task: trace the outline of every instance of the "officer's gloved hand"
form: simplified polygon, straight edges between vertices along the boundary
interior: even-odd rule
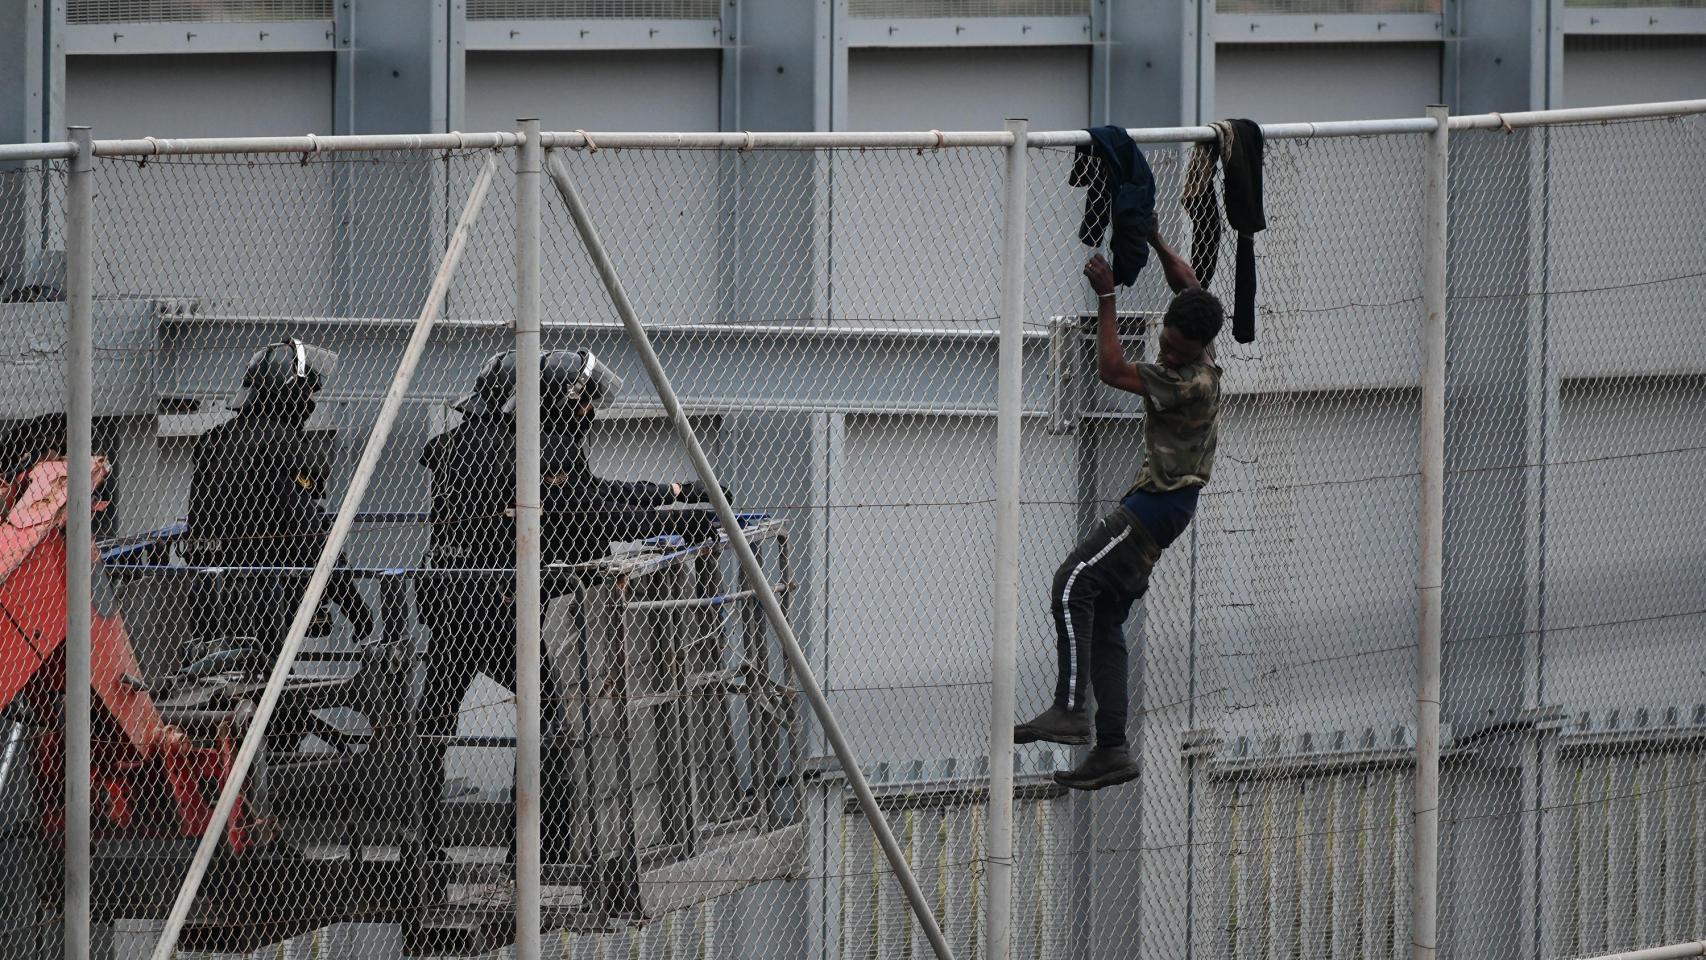
[[[709,503],[710,499],[707,489],[701,482],[694,480],[680,482],[680,494],[677,502],[688,503]],[[719,486],[724,497],[732,506],[733,500],[732,494],[727,486]]]
[[[332,622],[327,601],[322,600],[312,616],[307,630],[306,637],[312,639],[323,639],[331,634]]]
[[[373,634],[374,624],[374,619],[365,602],[358,601],[347,606],[341,606],[340,609],[350,623],[355,641],[360,642],[367,640]]]
[[[681,537],[686,544],[700,544],[716,539],[720,530],[716,516],[712,511],[699,509],[692,510],[673,510],[661,511],[667,518],[668,532]]]

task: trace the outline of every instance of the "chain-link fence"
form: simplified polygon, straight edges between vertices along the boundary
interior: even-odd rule
[[[549,135],[544,176],[529,171],[514,135],[391,142],[104,143],[93,163],[94,530],[91,897],[96,957],[143,958],[179,918],[178,957],[480,957],[514,950],[517,902],[538,897],[546,957],[931,957],[932,945],[878,839],[887,830],[955,957],[986,956],[1010,836],[1012,957],[1399,957],[1411,951],[1416,719],[1426,437],[1424,313],[1431,296],[1446,302],[1440,871],[1437,944],[1444,955],[1567,958],[1706,937],[1706,709],[1700,697],[1702,352],[1687,336],[1706,277],[1698,204],[1706,133],[1698,108],[1659,116],[1457,118],[1450,139],[1447,287],[1426,288],[1427,124],[1269,128],[1254,342],[1217,338],[1219,450],[1195,515],[1138,589],[1098,600],[1091,642],[1056,647],[1074,546],[1124,507],[1155,407],[1097,382],[1097,299],[1086,282],[1073,136],[1033,136],[1022,181],[1008,179],[1008,135]],[[0,171],[6,418],[0,790],[9,872],[8,954],[35,959],[62,951],[64,801],[65,440],[67,150]],[[1056,703],[1058,663],[1082,652],[1128,684],[1133,782],[1085,793],[1057,781],[1087,750],[1039,742],[1013,752],[1012,826],[990,802],[991,704],[1001,630],[1017,630],[1017,720]],[[1239,262],[1232,230],[1213,241],[1180,202],[1196,146],[1146,143],[1160,229],[1230,306]],[[515,495],[532,434],[518,423],[515,316],[528,297],[524,190],[542,196],[539,499]],[[517,575],[541,564],[539,796],[517,798]],[[1004,289],[1021,277],[1024,310],[1008,324],[1022,368],[1017,519],[1000,509],[998,383]],[[1116,330],[1128,359],[1158,362],[1169,290],[1155,261],[1116,300]],[[1002,522],[1019,530],[1019,614],[998,625],[992,560]],[[673,419],[607,281],[623,287],[686,416]],[[739,529],[718,521],[680,433],[704,447]],[[518,872],[515,823],[537,809],[539,885]],[[1002,257],[1011,197],[1026,204],[1021,262]],[[542,536],[518,554],[517,519],[538,506]],[[552,173],[585,204],[578,223]],[[789,668],[795,637],[811,676]],[[820,685],[835,725],[809,702]]]

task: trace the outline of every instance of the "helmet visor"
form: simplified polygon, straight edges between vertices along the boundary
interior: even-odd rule
[[[293,337],[267,345],[253,354],[246,370],[243,384],[228,405],[229,409],[242,410],[260,396],[271,395],[280,396],[293,392],[293,388],[306,387],[309,396],[318,392],[337,367],[338,355],[333,350],[309,345]]]
[[[604,409],[610,406],[623,388],[624,380],[589,351],[584,351],[583,380],[582,395],[591,401],[596,409]]]

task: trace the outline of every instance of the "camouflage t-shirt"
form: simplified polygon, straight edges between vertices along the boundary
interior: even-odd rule
[[[1155,363],[1136,363],[1146,387],[1145,458],[1134,483],[1135,488],[1160,493],[1206,484],[1210,478],[1217,441],[1221,370],[1215,363],[1215,346],[1210,342],[1197,361],[1176,369]]]

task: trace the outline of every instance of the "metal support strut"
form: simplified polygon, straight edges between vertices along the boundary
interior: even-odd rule
[[[449,285],[466,247],[468,236],[486,198],[497,166],[498,154],[491,154],[471,190],[374,423],[303,596],[218,799],[152,955],[154,960],[172,960],[177,942],[245,780],[260,749],[266,730],[337,560],[343,548],[448,293]]]
[[[952,960],[952,952],[929,905],[836,720],[770,582],[759,563],[677,397],[628,296],[583,201],[559,157],[551,155],[546,169],[564,202],[584,246],[703,486],[746,576],[782,646],[798,686],[811,705],[873,831],[909,901],[920,926],[940,960]]]

